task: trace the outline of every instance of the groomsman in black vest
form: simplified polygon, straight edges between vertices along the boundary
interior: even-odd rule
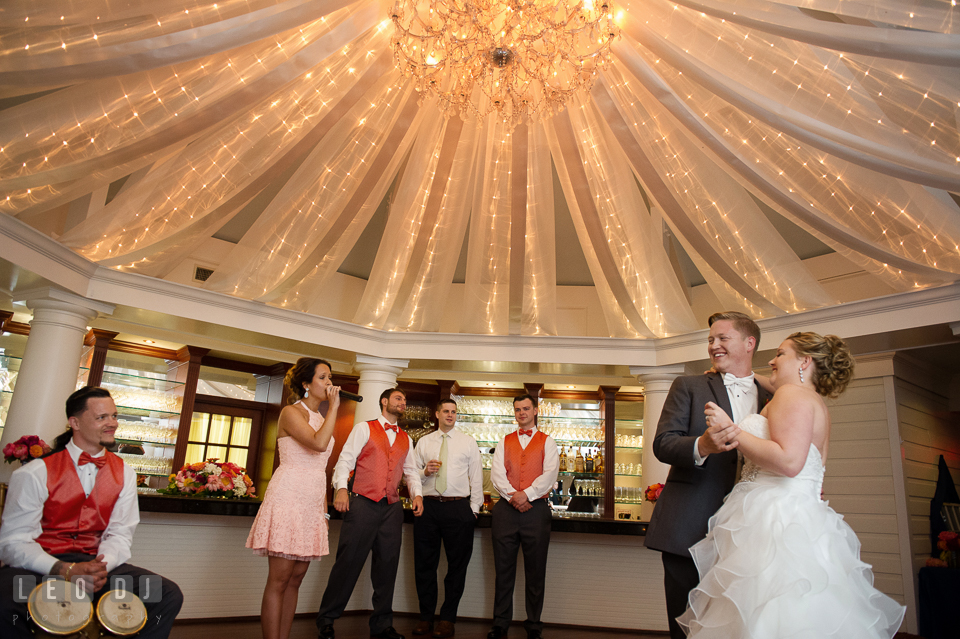
[[[425,513],[414,521],[414,549],[416,582],[420,608],[420,621],[413,630],[414,637],[432,633],[434,639],[443,639],[454,636],[458,606],[464,590],[467,570],[473,552],[475,519],[483,500],[483,476],[481,459],[476,440],[456,429],[457,405],[451,398],[439,401],[436,413],[439,429],[418,440],[415,452],[416,462],[421,471]],[[447,558],[447,571],[444,581],[444,600],[435,629],[434,622],[438,597],[437,572],[440,556],[441,541]]]
[[[739,430],[736,424],[743,418],[760,410],[771,396],[756,383],[751,369],[753,357],[759,344],[760,332],[755,322],[745,314],[736,311],[713,314],[709,319],[708,351],[715,372],[677,378],[669,391],[659,421],[653,447],[657,459],[671,466],[663,491],[655,506],[645,539],[645,546],[662,552],[668,618],[671,639],[685,639],[685,634],[675,619],[685,611],[689,593],[699,582],[699,575],[688,549],[706,536],[708,520],[719,508],[735,483],[738,463],[735,437]],[[704,407],[712,400],[730,415],[734,423],[724,430],[706,424]]]
[[[374,591],[372,600],[373,610],[369,623],[371,637],[379,639],[405,639],[393,627],[392,605],[402,537],[403,510],[398,491],[399,480],[404,476],[411,496],[415,515],[420,516],[423,510],[420,477],[414,460],[412,443],[408,435],[397,426],[406,406],[404,393],[398,389],[389,389],[380,396],[382,415],[377,419],[356,424],[346,440],[333,472],[333,485],[336,491],[334,507],[345,515],[340,531],[336,560],[329,576],[316,621],[320,639],[334,639],[333,623],[344,612],[368,555],[372,552],[371,575]],[[350,472],[354,471],[353,496],[347,490]]]

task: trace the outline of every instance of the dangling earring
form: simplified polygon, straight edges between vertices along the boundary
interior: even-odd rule
[[[799,370],[799,376],[801,383],[804,383],[803,369],[802,366]]]
[[[308,389],[304,389],[304,398],[308,398],[309,396],[309,391]]]

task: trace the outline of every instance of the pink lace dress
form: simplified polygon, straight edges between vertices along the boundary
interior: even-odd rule
[[[281,461],[269,484],[262,504],[247,539],[246,546],[260,556],[274,556],[303,561],[316,560],[329,553],[326,496],[327,489],[326,466],[334,444],[332,436],[325,452],[321,453],[307,449],[287,435],[278,439],[278,451]],[[309,424],[316,432],[324,422],[321,415],[307,409],[310,414]]]

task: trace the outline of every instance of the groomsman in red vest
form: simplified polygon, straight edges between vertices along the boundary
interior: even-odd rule
[[[65,402],[69,428],[54,441],[53,452],[40,460],[32,461],[12,473],[0,530],[0,558],[5,566],[0,570],[0,638],[33,638],[26,597],[45,575],[59,576],[80,585],[96,599],[105,591],[118,589],[119,584],[141,598],[149,616],[138,637],[142,639],[166,639],[184,600],[177,584],[156,574],[126,563],[139,517],[135,472],[105,447],[113,446],[118,423],[116,406],[107,389],[87,386],[73,393]]]
[[[505,637],[513,617],[513,599],[518,551],[522,548],[525,573],[525,596],[527,620],[523,623],[529,639],[541,639],[543,625],[540,619],[543,607],[547,558],[551,525],[551,510],[546,498],[557,480],[559,465],[558,448],[553,438],[538,430],[536,424],[538,410],[536,402],[530,394],[523,394],[514,399],[515,418],[519,426],[518,430],[506,436],[497,447],[492,461],[491,480],[501,497],[493,508],[491,532],[496,576],[493,626],[487,637],[493,639]]]
[[[373,612],[369,620],[370,636],[379,639],[405,639],[393,627],[392,604],[401,548],[403,512],[398,491],[401,476],[405,477],[413,505],[414,514],[419,517],[423,511],[420,475],[413,454],[414,448],[409,436],[396,425],[406,406],[404,391],[395,388],[384,391],[380,397],[381,417],[356,424],[347,439],[333,471],[334,507],[345,515],[340,531],[336,560],[329,576],[316,621],[320,639],[331,639],[335,636],[333,623],[344,612],[368,555],[372,552],[371,579],[374,591],[372,600]],[[347,489],[350,472],[354,472],[352,496]]]

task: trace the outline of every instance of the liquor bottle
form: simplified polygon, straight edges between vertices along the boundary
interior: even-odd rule
[[[559,472],[565,472],[567,469],[567,460],[566,456],[565,447],[562,447],[559,457]]]
[[[567,451],[567,462],[566,466],[567,468],[567,472],[575,472],[575,455],[572,443],[570,447]]]
[[[584,468],[585,464],[584,459],[582,455],[580,447],[577,447],[577,453],[575,459],[575,466],[574,468],[575,472],[581,473],[584,472]]]
[[[596,454],[594,457],[594,472],[599,473],[604,472],[604,461],[603,456],[600,450],[598,449]]]
[[[595,472],[595,468],[594,459],[589,449],[588,450],[587,455],[585,459],[585,463],[584,468],[585,472],[590,473]]]

